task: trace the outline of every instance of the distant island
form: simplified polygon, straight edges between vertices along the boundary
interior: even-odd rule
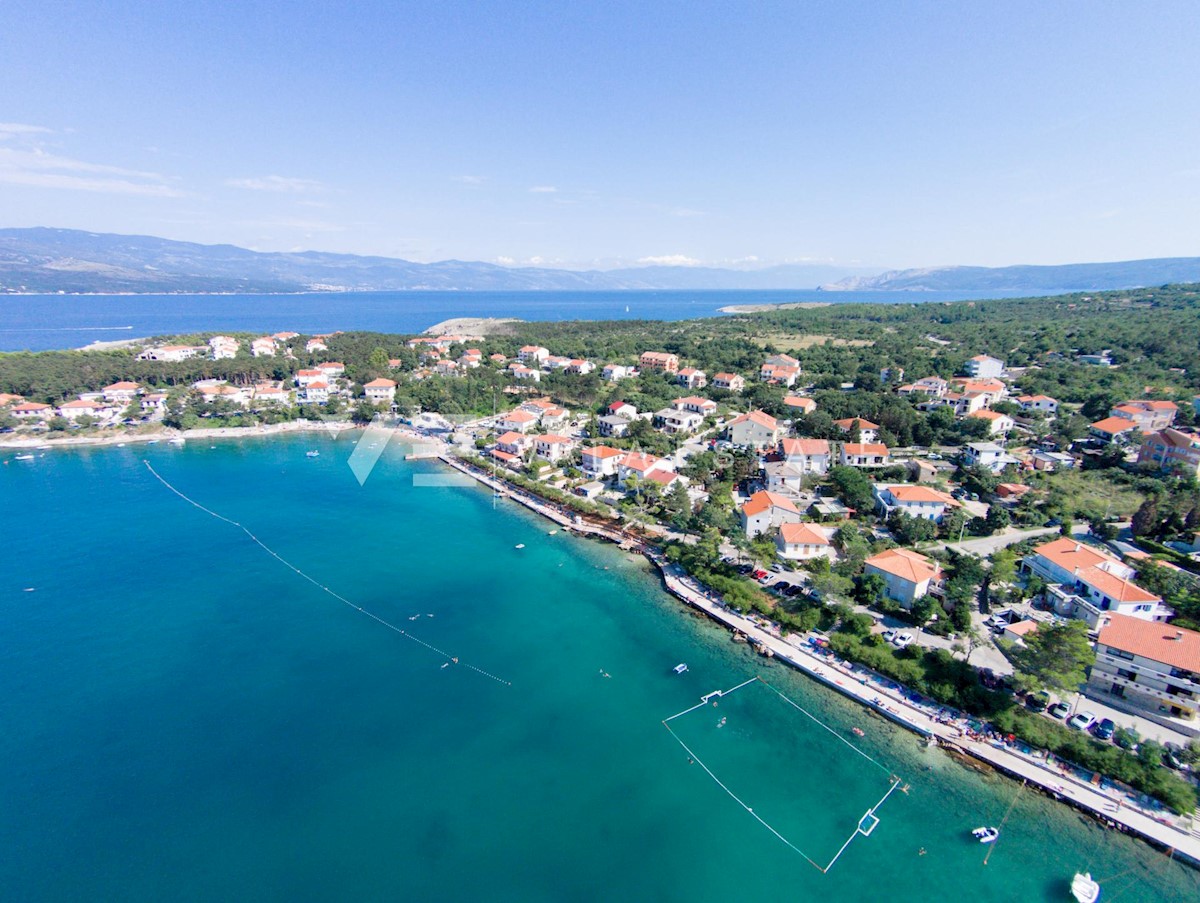
[[[130,236],[51,228],[0,229],[0,294],[153,294],[176,293],[253,294],[366,291],[602,291],[639,290],[687,291],[748,290],[909,291],[988,291],[1044,293],[1111,290],[1200,281],[1200,257],[1044,266],[976,267],[961,266],[883,271],[882,267],[851,267],[817,264],[788,264],[751,269],[657,265],[606,270],[576,270],[502,266],[486,262],[449,260],[425,264],[393,258],[319,252],[262,253],[230,245],[204,245],[145,236]]]

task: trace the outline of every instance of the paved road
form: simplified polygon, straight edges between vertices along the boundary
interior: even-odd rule
[[[956,543],[947,543],[942,546],[948,550],[971,553],[980,557],[987,557],[996,551],[1030,538],[1060,533],[1059,527],[1041,527],[1022,530],[1016,530]],[[1088,533],[1088,525],[1078,525],[1073,528],[1074,533]]]

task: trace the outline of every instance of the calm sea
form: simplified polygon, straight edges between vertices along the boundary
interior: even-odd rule
[[[514,317],[528,320],[597,319],[688,319],[717,315],[719,308],[732,305],[805,301],[903,303],[1008,297],[1019,293],[977,292],[868,292],[776,291],[479,292],[387,292],[287,295],[0,296],[0,351],[75,348],[94,342],[168,334],[220,331],[268,333],[289,330],[307,334],[349,329],[413,334],[450,317]]]
[[[9,900],[572,901],[889,900],[1062,901],[1073,871],[1089,867],[1124,902],[1200,899],[1198,874],[1030,792],[1020,793],[988,866],[969,829],[1001,820],[1018,790],[1013,782],[974,773],[782,666],[767,664],[664,594],[642,560],[608,546],[549,532],[549,524],[476,488],[414,488],[412,477],[437,465],[405,463],[393,447],[361,489],[346,464],[354,438],[306,437],[47,452],[31,462],[0,458],[0,501],[9,520],[0,592],[0,896]],[[663,728],[662,719],[757,674],[765,677],[844,737],[857,725],[872,765],[757,684],[674,723],[691,748],[758,812],[814,857],[827,861],[895,771],[912,786],[885,802],[873,835],[855,840],[829,875],[820,874],[728,798]],[[322,593],[231,527],[187,505],[148,475],[143,457],[186,494],[236,521],[323,584],[460,658],[512,681],[505,686],[441,659]]]

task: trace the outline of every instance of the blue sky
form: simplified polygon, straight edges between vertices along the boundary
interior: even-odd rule
[[[900,267],[957,264],[1049,263],[1200,254],[1200,53],[1200,3],[622,3],[215,3],[5,0],[0,15],[0,226],[51,225],[279,250],[318,249],[432,260],[452,258],[579,267],[670,261],[746,266],[803,261]]]

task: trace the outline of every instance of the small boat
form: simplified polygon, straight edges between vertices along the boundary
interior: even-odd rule
[[[674,673],[679,674],[684,673],[688,671],[688,667],[686,663],[678,663],[673,669]]]
[[[521,543],[520,543],[515,546],[515,550],[516,549],[520,550],[525,548],[525,544]]]
[[[559,530],[550,530],[547,534],[552,536],[557,535],[558,531]]]
[[[1075,900],[1081,903],[1095,903],[1100,896],[1101,886],[1087,873],[1075,873],[1071,885],[1071,892]]]
[[[186,442],[185,438],[181,437],[176,437],[169,440],[169,444],[179,446],[183,446]]]
[[[444,669],[450,666],[450,662],[446,662],[439,666],[443,669]]]
[[[34,460],[35,456],[32,454],[23,454],[19,455],[16,455],[14,459],[22,461],[29,460]]]
[[[865,735],[865,732],[861,728],[857,727],[853,727],[851,730],[855,735],[861,737]]]
[[[306,457],[311,458],[316,458],[320,456],[319,450],[311,450],[306,453]]]
[[[998,837],[999,831],[995,827],[985,826],[974,828],[971,833],[981,843],[986,844],[994,842]]]

